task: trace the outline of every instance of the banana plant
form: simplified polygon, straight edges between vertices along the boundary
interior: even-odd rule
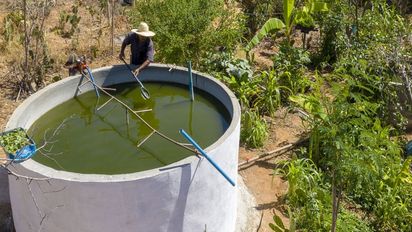
[[[262,39],[268,35],[280,30],[284,28],[286,28],[285,33],[287,37],[288,38],[289,38],[290,26],[293,21],[292,14],[294,7],[295,0],[284,0],[283,3],[283,17],[285,21],[285,22],[277,18],[271,18],[265,22],[261,29],[260,29],[247,45],[245,49],[248,52],[258,44],[259,44]]]
[[[248,52],[258,44],[264,37],[282,29],[286,29],[284,33],[289,45],[291,42],[291,38],[290,38],[293,27],[297,24],[303,24],[302,26],[314,25],[314,20],[312,15],[317,12],[326,12],[329,8],[329,4],[318,0],[305,0],[305,5],[298,9],[295,6],[295,0],[283,0],[283,17],[284,21],[277,18],[270,18],[262,27],[246,46],[245,50]]]
[[[297,11],[294,19],[296,24],[307,28],[313,27],[315,26],[315,22],[313,16],[316,13],[329,11],[329,3],[324,2],[315,0],[305,0],[305,5],[298,10]]]

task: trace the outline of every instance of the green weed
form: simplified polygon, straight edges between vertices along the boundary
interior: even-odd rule
[[[251,109],[242,113],[241,125],[241,133],[240,138],[241,142],[245,144],[246,146],[254,148],[263,146],[264,141],[268,138],[268,131],[267,126],[265,120],[261,117],[259,115],[255,110]]]
[[[27,137],[26,133],[22,130],[14,130],[14,131],[6,133],[2,135],[0,135],[0,145],[4,147],[4,148],[7,153],[14,154],[19,150],[25,146],[30,144],[30,140]]]

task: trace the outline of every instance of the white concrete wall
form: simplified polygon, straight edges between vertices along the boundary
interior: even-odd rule
[[[16,172],[22,175],[51,178],[47,181],[35,181],[29,182],[23,178],[9,177],[10,195],[15,225],[17,232],[45,231],[56,232],[60,231],[69,232],[97,232],[129,231],[156,232],[167,231],[174,232],[185,231],[230,232],[235,230],[237,198],[237,190],[227,182],[207,160],[192,156],[176,163],[160,168],[142,172],[122,175],[91,175],[57,171],[31,160],[26,161],[14,168]],[[203,74],[194,73],[194,86],[212,94],[224,104],[233,117],[232,121],[228,129],[221,138],[205,150],[233,180],[237,180],[237,166],[240,128],[240,108],[234,96],[226,87]],[[40,116],[58,104],[73,97],[79,76],[65,79],[43,89],[25,101],[15,112],[8,123],[7,128],[21,127],[28,128]],[[171,68],[165,65],[153,64],[141,74],[140,79],[147,81],[165,81],[187,83],[189,75],[184,68]],[[109,85],[133,80],[125,66],[115,66],[96,70],[94,75],[99,84]]]
[[[8,181],[7,174],[7,170],[0,168],[0,205],[2,204],[6,204],[10,203],[9,194]]]

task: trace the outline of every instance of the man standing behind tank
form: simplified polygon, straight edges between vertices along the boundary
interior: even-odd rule
[[[154,59],[154,49],[153,42],[150,38],[156,34],[154,32],[150,31],[148,26],[145,22],[141,22],[138,29],[133,29],[128,33],[123,41],[120,52],[119,57],[120,59],[124,59],[125,56],[124,51],[127,45],[131,45],[131,56],[130,63],[139,66],[133,71],[136,76],[140,73],[139,72],[148,66]]]

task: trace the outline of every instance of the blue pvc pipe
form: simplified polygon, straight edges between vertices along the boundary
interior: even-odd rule
[[[219,165],[214,162],[203,150],[183,129],[181,129],[179,131],[194,147],[210,162],[224,177],[232,186],[235,186],[235,182],[219,167]]]
[[[190,93],[191,101],[194,101],[194,96],[193,85],[192,70],[191,65],[191,61],[188,61],[188,65],[189,79],[189,89]]]
[[[96,84],[93,76],[91,71],[87,65],[86,68],[90,77],[94,88],[96,93],[97,97],[100,97],[97,87],[95,86]]]

